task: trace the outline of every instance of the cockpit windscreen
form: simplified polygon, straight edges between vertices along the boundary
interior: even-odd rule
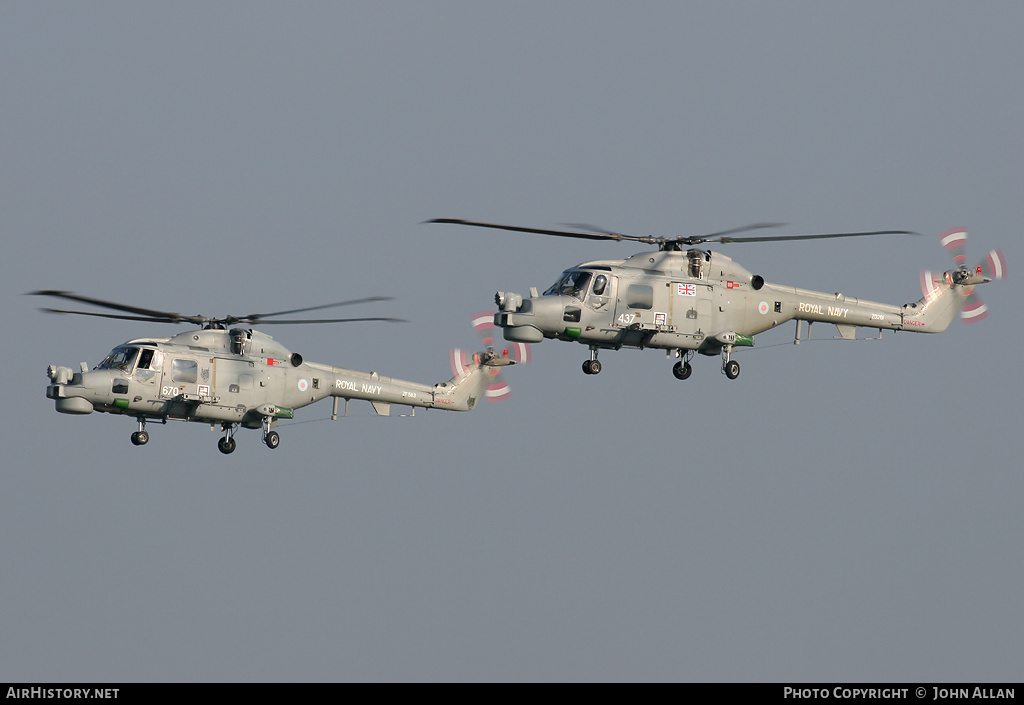
[[[577,298],[582,298],[586,294],[592,275],[589,271],[571,271],[564,272],[562,277],[543,294],[546,295],[568,295]]]
[[[120,346],[113,349],[103,361],[98,365],[98,369],[115,369],[130,372],[134,365],[139,349],[134,347]]]

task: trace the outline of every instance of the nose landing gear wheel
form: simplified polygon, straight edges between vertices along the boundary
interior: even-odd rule
[[[138,431],[131,434],[131,441],[133,445],[140,446],[145,445],[149,440],[149,436],[146,430],[146,419],[143,417],[137,417],[138,425]]]
[[[725,374],[730,380],[734,380],[739,376],[740,370],[739,364],[735,360],[730,360],[722,367]]]
[[[692,368],[689,362],[683,361],[676,362],[672,369],[672,372],[676,379],[685,380],[689,378],[692,372]]]
[[[278,447],[280,443],[280,438],[279,434],[275,431],[270,431],[265,435],[264,441],[268,448],[274,449]]]
[[[599,374],[602,368],[601,363],[596,359],[584,361],[582,368],[585,374],[592,375]]]

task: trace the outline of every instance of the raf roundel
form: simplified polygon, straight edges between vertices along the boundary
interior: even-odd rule
[[[299,391],[305,392],[308,387],[308,383],[306,379],[300,379],[298,382],[298,387]]]
[[[761,301],[758,307],[759,313],[762,315],[766,315],[769,310],[769,306],[767,302]]]

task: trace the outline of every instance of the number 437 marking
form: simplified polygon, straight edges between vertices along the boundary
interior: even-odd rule
[[[633,322],[635,318],[635,314],[627,313],[620,315],[617,319],[617,323],[620,325],[629,325]]]

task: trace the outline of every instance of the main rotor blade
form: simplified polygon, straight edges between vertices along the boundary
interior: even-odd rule
[[[183,315],[175,312],[168,312],[121,304],[85,296],[62,290],[36,290],[29,295],[48,296],[75,301],[136,315],[121,315],[52,308],[42,308],[47,312],[109,318],[113,319],[142,321],[173,324],[186,322],[201,325],[226,326],[238,323],[247,323],[260,325],[277,324],[334,323],[346,322],[377,321],[404,322],[403,319],[384,317],[371,317],[291,320],[281,321],[263,319],[270,317],[356,304],[391,300],[391,297],[376,296],[290,310],[244,316],[230,316],[219,318]]]
[[[757,242],[786,241],[869,236],[891,234],[901,234],[917,236],[922,234],[913,231],[895,230],[884,230],[880,231],[842,233],[782,236],[762,236],[734,238],[730,237],[705,237],[681,238],[680,242],[687,244],[700,244],[705,242],[732,243]]]
[[[560,223],[560,225],[580,230],[609,235],[621,235],[621,234],[591,224],[583,223]]]
[[[273,316],[278,316],[342,306],[381,301],[390,301],[393,297],[375,296],[358,299],[308,307],[270,313],[252,314],[247,316],[233,317],[229,317],[230,320],[239,321],[248,321],[252,322]]]
[[[785,223],[767,222],[762,222],[707,234],[698,237],[702,239],[712,238],[760,229],[782,227],[789,224]],[[562,223],[562,225],[609,235],[622,235],[590,224],[580,223]],[[684,241],[691,238],[683,236],[673,238],[657,237],[646,238],[656,242],[665,242]],[[630,239],[641,239],[634,236],[621,236]]]
[[[290,320],[257,320],[251,321],[244,319],[234,322],[246,322],[261,326],[266,325],[293,324],[310,324],[329,323],[352,322],[374,321],[395,322],[409,322],[404,319],[385,317],[361,317],[358,318],[318,319]]]
[[[94,312],[88,312],[50,308],[40,308],[41,311],[53,313],[78,315],[109,318],[113,319],[141,321],[163,323],[179,323],[179,321],[168,318],[123,315]]]
[[[425,221],[431,223],[458,224],[520,232],[550,235],[554,236],[596,240],[634,241],[652,244],[663,242],[664,238],[632,236],[608,232],[579,232],[512,226],[455,219],[442,218]]]
[[[458,224],[520,232],[542,234],[583,239],[600,240],[629,241],[665,246],[675,243],[689,245],[697,245],[708,242],[723,243],[765,242],[820,239],[891,234],[921,235],[915,231],[893,230],[803,235],[774,236],[730,237],[734,233],[767,228],[781,227],[786,223],[757,223],[706,235],[689,237],[685,236],[671,238],[650,236],[635,236],[607,231],[585,224],[565,224],[571,227],[578,227],[591,230],[591,232],[577,232],[504,225],[457,219],[444,218],[425,221],[431,223]]]
[[[741,232],[745,232],[760,229],[782,227],[789,224],[785,223],[763,222],[712,233],[701,237],[710,238],[719,237]]]
[[[207,319],[200,316],[190,316],[172,312],[168,312],[121,304],[79,295],[72,292],[57,290],[38,290],[28,293],[32,295],[47,296],[66,299],[110,309],[122,311],[174,323],[186,321],[198,324],[206,323]],[[54,310],[55,312],[72,313],[82,315],[97,315],[74,311],[62,311]]]

